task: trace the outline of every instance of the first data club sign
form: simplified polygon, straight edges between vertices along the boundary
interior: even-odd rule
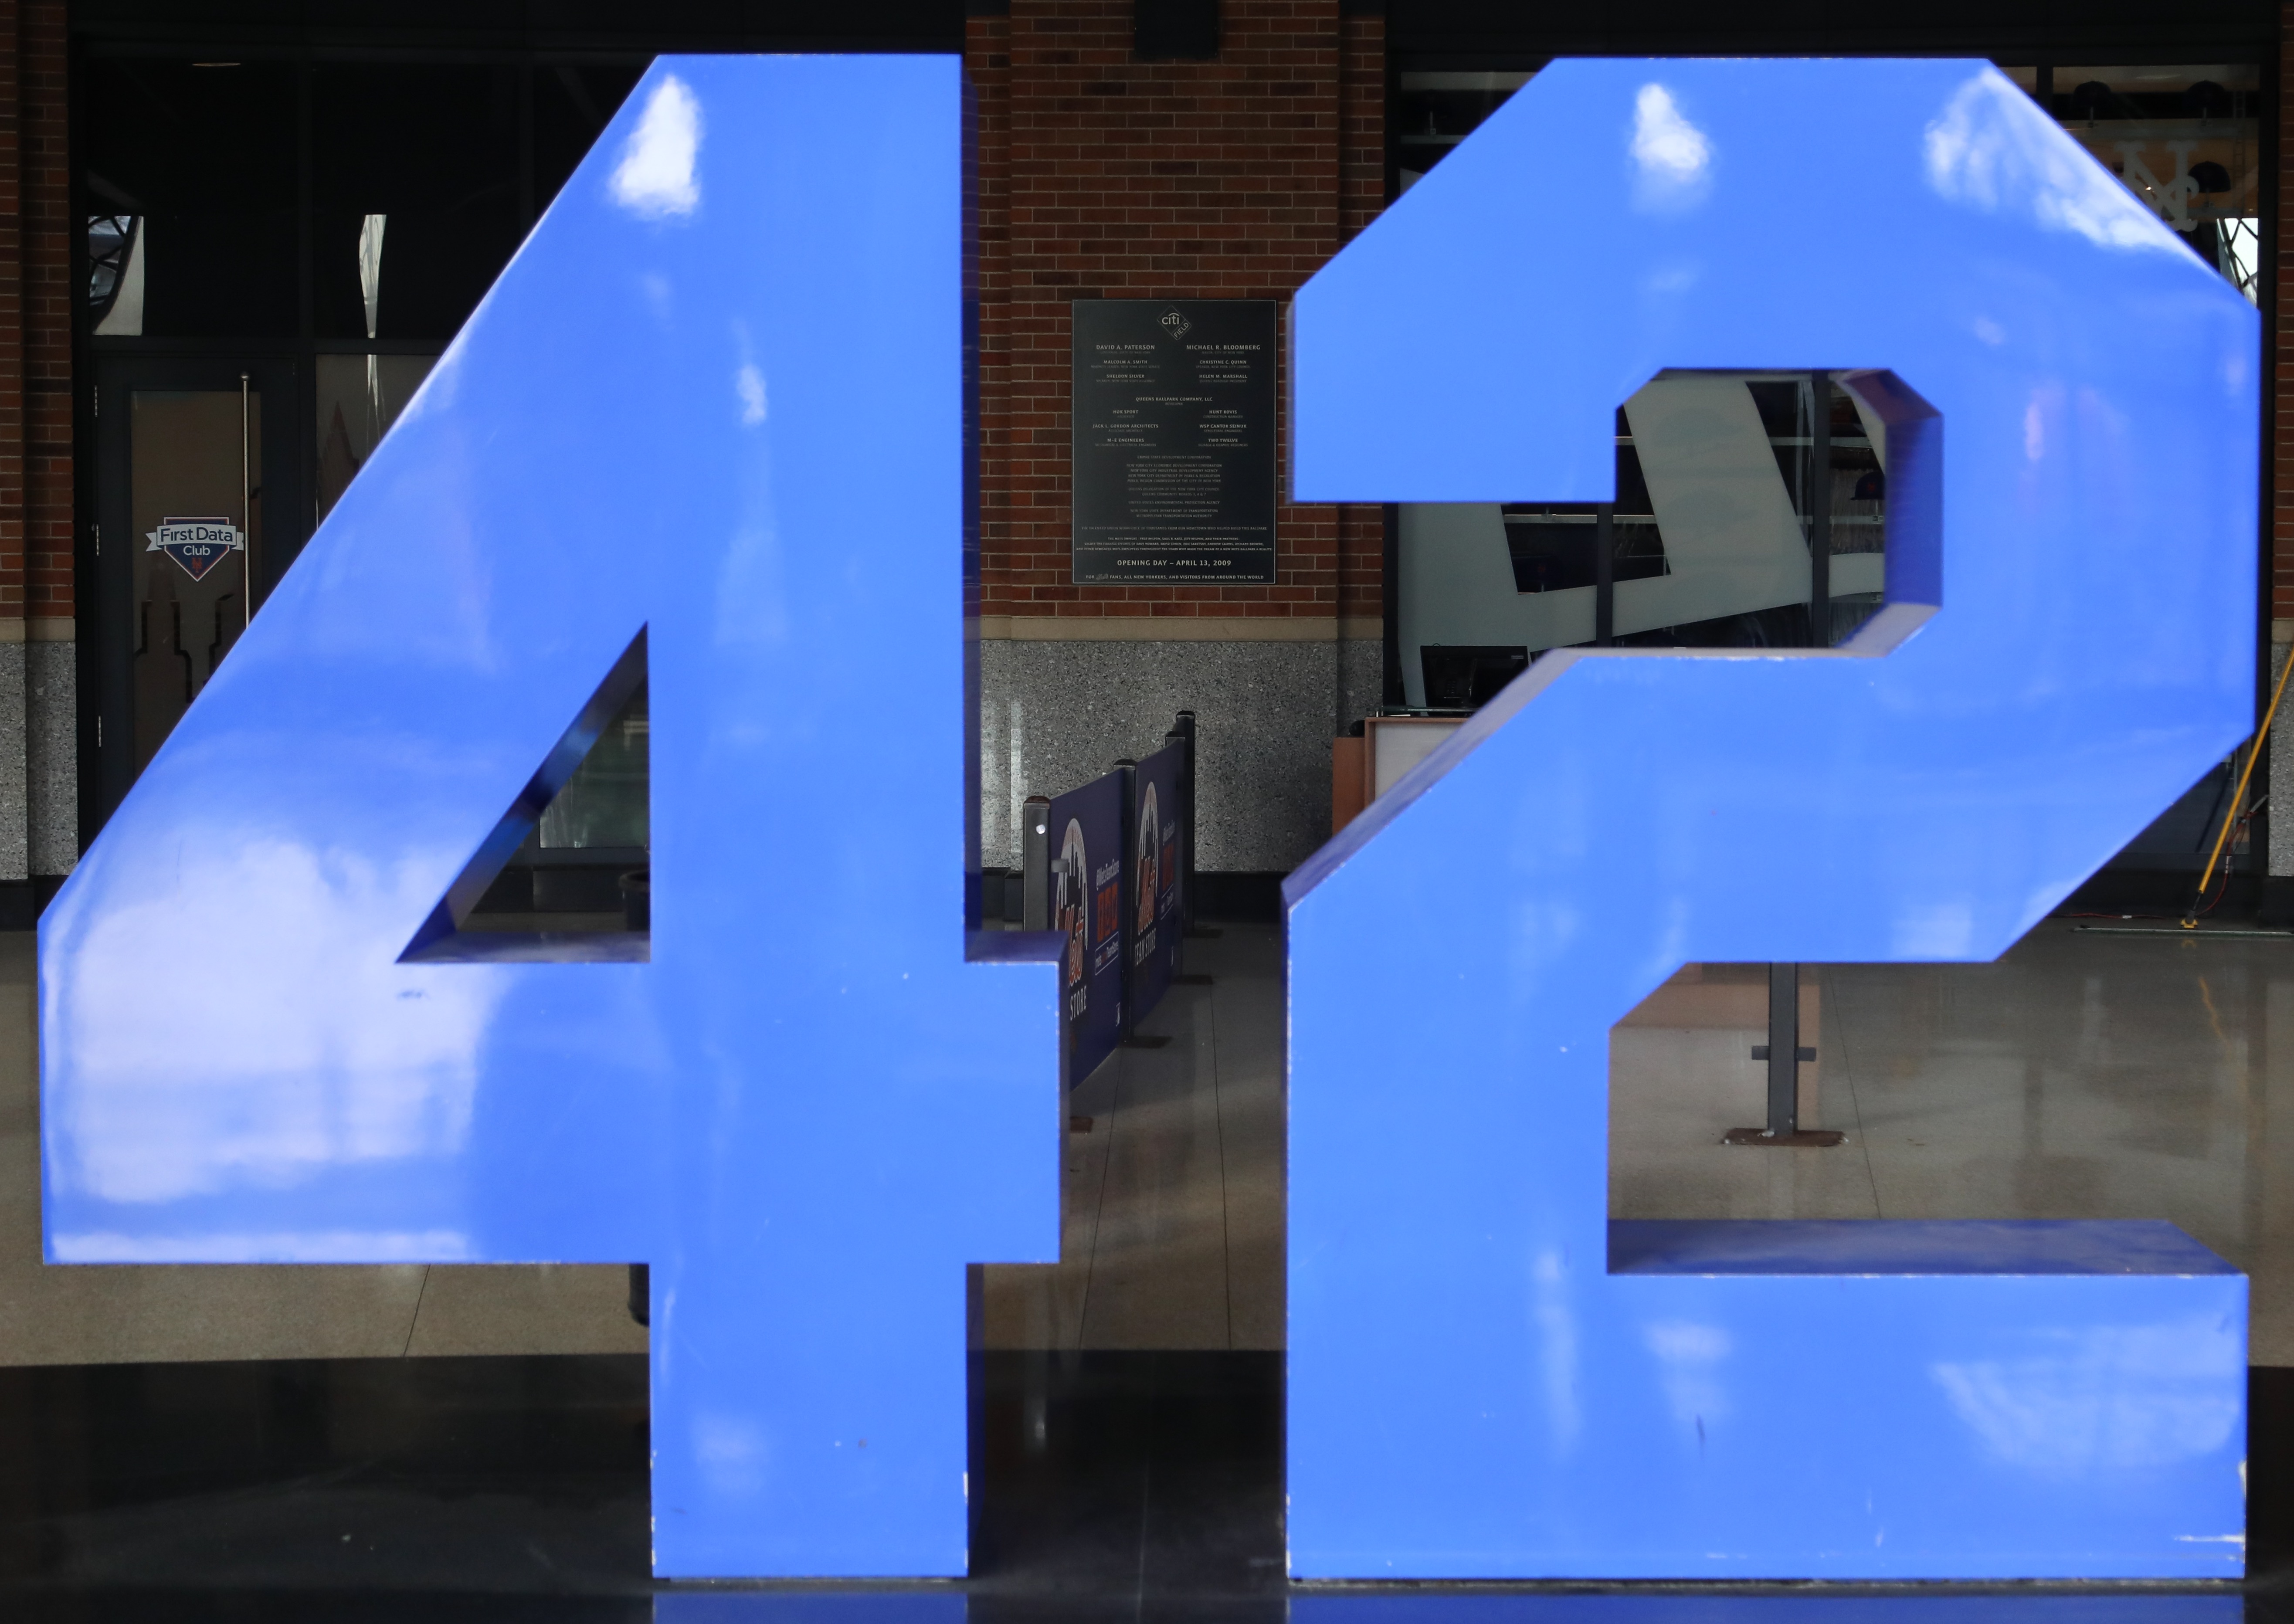
[[[147,550],[163,553],[176,564],[195,581],[201,580],[233,551],[244,551],[245,535],[229,517],[163,517],[156,529],[147,533]]]

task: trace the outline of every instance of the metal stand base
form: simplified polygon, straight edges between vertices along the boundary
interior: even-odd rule
[[[1774,1134],[1764,1129],[1745,1127],[1729,1130],[1721,1142],[1726,1145],[1761,1148],[1794,1149],[1818,1149],[1841,1146],[1846,1142],[1846,1133],[1837,1131],[1804,1130]]]

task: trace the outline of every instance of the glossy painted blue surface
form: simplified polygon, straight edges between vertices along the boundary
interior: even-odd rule
[[[2246,1602],[2236,1593],[2002,1595],[1955,1590],[1938,1594],[1753,1594],[1655,1592],[1592,1594],[1549,1591],[1476,1593],[1451,1588],[1427,1590],[1402,1587],[1368,1591],[1309,1591],[1294,1596],[1288,1615],[1294,1624],[2241,1624]]]
[[[1996,70],[1975,61],[1600,61],[1550,67],[1305,287],[1295,304],[1296,491],[1300,500],[1607,500],[1614,409],[1660,368],[1893,369],[1851,381],[1890,420],[1889,605],[1846,651],[1715,654],[1551,654],[1290,880],[1289,1539],[1298,1576],[2233,1577],[2241,1570],[2246,1280],[2195,1246],[2146,1227],[1608,1225],[1606,1060],[1609,1027],[1685,962],[1976,960],[1997,955],[2238,742],[2253,722],[2258,331],[2255,312]],[[1555,229],[1553,175],[1571,176],[1568,228]]]
[[[966,1553],[965,1264],[1056,1257],[1060,1111],[1053,943],[1029,938],[967,961],[962,79],[954,58],[671,59],[655,66],[80,865],[43,921],[41,947],[46,1246],[53,1262],[651,1261],[655,1560],[671,1575],[961,1574]],[[642,627],[649,658],[654,902],[649,963],[401,963],[401,952]]]

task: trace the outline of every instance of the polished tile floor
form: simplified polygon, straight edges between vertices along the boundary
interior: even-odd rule
[[[110,1624],[127,1621],[549,1620],[576,1624],[871,1624],[898,1620],[1174,1620],[1410,1624],[2286,1624],[2294,1612],[2294,1371],[2257,1371],[2254,1392],[2253,1579],[2240,1587],[1289,1587],[1282,1577],[1281,1355],[1265,1352],[1037,1352],[976,1355],[980,1468],[969,1581],[908,1586],[658,1587],[648,1582],[645,1369],[637,1356],[542,1356],[26,1368],[0,1371],[0,1616],[22,1624]]]
[[[1699,979],[1663,988],[1613,1036],[1611,1214],[1622,1217],[2168,1218],[2252,1276],[2252,1356],[2257,1364],[2294,1365],[2294,938],[2105,934],[2050,919],[1995,964],[1808,967],[1802,1042],[1819,1051],[1817,1065],[1802,1068],[1802,1109],[1813,1099],[1817,1125],[1846,1130],[1848,1144],[1832,1150],[1744,1150],[1718,1143],[1728,1128],[1762,1121],[1766,1066],[1749,1059],[1750,1044],[1765,1041],[1766,987],[1750,984],[1763,967],[1704,967]]]
[[[2294,938],[2103,935],[2049,920],[1996,965],[1809,966],[1803,994],[1803,1121],[1847,1130],[1848,1144],[1832,1150],[1759,1151],[1721,1146],[1725,1131],[1762,1119],[1766,1071],[1749,1049],[1766,1037],[1763,966],[1695,966],[1622,1023],[1612,1041],[1612,1214],[1623,1217],[2164,1217],[2251,1273],[2256,1361],[2294,1365]],[[984,1343],[995,1349],[1279,1351],[1283,1329],[1283,1026],[1280,938],[1271,924],[1231,924],[1189,945],[1189,970],[1210,983],[1175,987],[1143,1027],[1167,1045],[1123,1051],[1072,1092],[1063,1176],[1064,1237],[1060,1264],[988,1269]],[[0,1363],[642,1352],[645,1334],[627,1320],[623,1272],[613,1267],[52,1268],[39,1264],[30,937],[0,935]]]
[[[1282,1086],[1280,941],[1271,926],[1232,925],[1190,952],[1209,985],[1178,987],[1146,1025],[1169,1044],[1125,1052],[1075,1091],[1065,1168],[1066,1247],[1060,1265],[988,1271],[986,1349],[975,1356],[982,1470],[971,1582],[861,1591],[657,1589],[647,1579],[645,1368],[615,1270],[46,1269],[38,1263],[28,943],[0,938],[0,1621],[60,1620],[910,1620],[1410,1618],[1698,1624],[1752,1614],[1993,1624],[2137,1624],[2243,1614],[2294,1624],[2294,1368],[2256,1371],[2251,1452],[2254,1580],[2200,1592],[1758,1588],[1289,1590],[1281,1579]],[[1613,1043],[1612,1211],[1626,1216],[2167,1216],[2253,1273],[2257,1363],[2293,1367],[2294,938],[2103,936],[2050,921],[1997,965],[1813,968],[1804,991],[1803,1113],[1850,1135],[1832,1151],[1723,1148],[1722,1131],[1760,1119],[1766,997],[1753,968],[1698,966],[1636,1011]]]
[[[984,1340],[990,1348],[1128,1350],[1280,1350],[1283,1344],[1284,1024],[1280,937],[1272,924],[1227,924],[1186,943],[1186,971],[1210,983],[1174,987],[1142,1026],[1165,1046],[1123,1050],[1073,1089],[1062,1179],[1062,1260],[1056,1265],[987,1269]]]
[[[1994,965],[1807,966],[1802,993],[1802,1039],[1818,1057],[1801,1069],[1802,1124],[1844,1129],[1848,1143],[1832,1150],[1752,1150],[1722,1145],[1727,1130],[1764,1120],[1766,1068],[1749,1051],[1767,1039],[1766,966],[1695,966],[1631,1014],[1613,1035],[1611,1214],[1619,1217],[2167,1217],[2251,1274],[2256,1362],[2294,1365],[2294,938],[2106,934],[2050,919]],[[1218,940],[1190,942],[1190,967],[1213,985],[1175,988],[1143,1028],[1173,1038],[1167,1048],[1123,1051],[1075,1090],[1072,1111],[1091,1126],[1067,1140],[1063,1259],[1057,1267],[988,1269],[988,1345],[1074,1349],[1279,1349],[1282,1344],[1282,1022],[1280,941],[1272,926],[1228,925]]]
[[[33,937],[29,932],[0,932],[0,1366],[81,1362],[643,1352],[646,1335],[627,1318],[627,1273],[622,1267],[46,1266],[41,1263]]]

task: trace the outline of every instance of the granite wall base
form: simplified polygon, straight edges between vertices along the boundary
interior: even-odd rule
[[[59,878],[72,872],[78,857],[77,645],[70,640],[43,640],[24,645],[26,702],[20,712],[25,718],[26,800],[29,872],[35,878]]]
[[[1118,757],[1142,757],[1159,749],[1180,709],[1196,712],[1198,747],[1196,865],[1204,870],[1286,873],[1329,837],[1330,740],[1379,703],[1381,648],[1375,641],[1102,641],[985,640],[980,644],[981,863],[988,868],[1014,868],[1019,861],[1017,808],[1029,794],[1057,795],[1105,772]]]
[[[0,883],[25,881],[30,872],[28,862],[26,680],[28,646],[21,642],[0,644]]]

